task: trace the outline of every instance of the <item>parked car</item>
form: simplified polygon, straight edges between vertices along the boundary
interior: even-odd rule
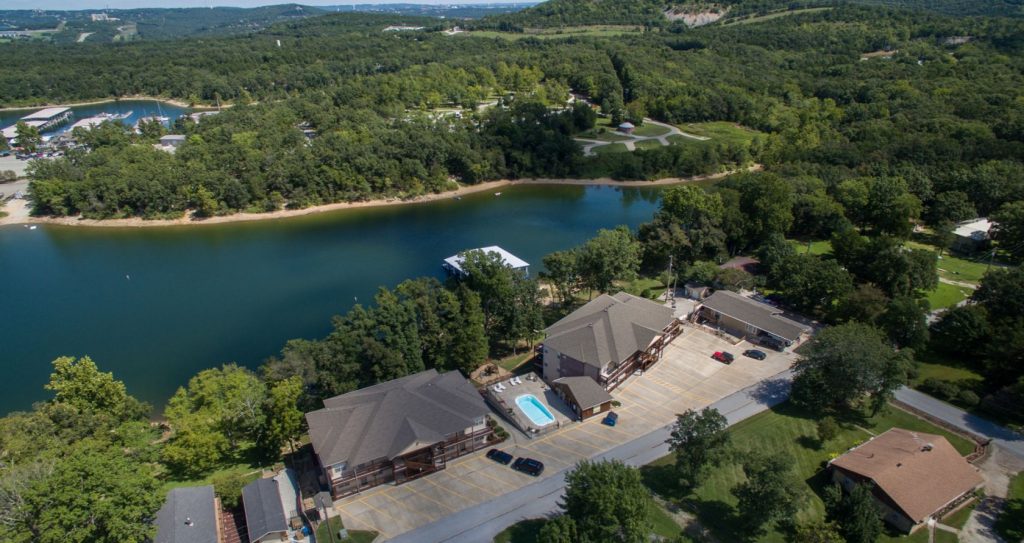
[[[5,157],[10,156],[11,152],[8,150],[2,150],[4,151],[0,151],[0,157]]]
[[[720,352],[715,352],[712,356],[712,358],[718,361],[726,364],[730,364],[734,361],[734,357],[731,353],[719,351]]]
[[[758,350],[754,349],[750,349],[743,352],[743,355],[757,360],[765,360],[766,356],[767,356],[765,352]]]
[[[602,421],[601,423],[612,427],[616,426],[618,417],[617,413],[613,411],[607,414]]]
[[[771,337],[760,337],[760,344],[764,346],[775,350],[781,352],[785,349],[785,344],[781,341],[775,338]]]
[[[544,469],[543,463],[537,460],[530,458],[523,458],[521,457],[516,459],[512,466],[513,469],[530,475],[535,477],[540,476]]]
[[[512,455],[503,451],[496,449],[491,449],[486,453],[486,457],[499,463],[504,465],[508,465],[513,459]]]

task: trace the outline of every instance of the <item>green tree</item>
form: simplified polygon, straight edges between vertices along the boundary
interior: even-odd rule
[[[643,248],[643,264],[648,269],[665,269],[672,256],[678,267],[687,262],[712,259],[725,252],[726,235],[722,228],[725,215],[725,208],[720,195],[709,193],[699,187],[687,185],[678,185],[667,189],[662,195],[661,205],[653,221],[640,226],[638,236]]]
[[[546,255],[543,259],[545,270],[541,275],[550,282],[561,305],[565,305],[571,302],[582,287],[582,279],[580,271],[579,254],[579,249],[562,250]]]
[[[905,382],[907,361],[885,344],[877,330],[863,323],[848,323],[825,329],[812,339],[804,356],[794,366],[793,398],[800,403],[815,409],[829,408],[834,409],[849,408],[869,394],[875,411],[882,407],[898,386]]]
[[[514,351],[519,340],[533,337],[533,334],[543,326],[539,296],[537,284],[522,273],[506,266],[498,253],[475,250],[464,253],[462,267],[465,272],[463,283],[480,296],[480,303],[484,318],[484,326],[489,340],[493,344],[503,341],[509,342]]]
[[[834,418],[830,416],[827,416],[820,419],[816,424],[816,431],[819,443],[823,445],[827,442],[837,437],[841,429],[840,427]]]
[[[1004,203],[991,217],[995,224],[992,234],[997,243],[999,248],[1005,251],[1012,257],[1019,260],[1024,256],[1024,200]]]
[[[238,473],[225,473],[214,476],[211,480],[213,486],[216,494],[220,499],[224,507],[229,509],[233,509],[241,505],[242,490],[248,483],[252,481],[252,477]]]
[[[687,490],[695,488],[701,481],[707,468],[719,465],[728,449],[730,437],[727,431],[728,420],[714,408],[708,407],[699,412],[689,410],[678,416],[668,440],[666,440],[675,456],[675,466],[680,485]]]
[[[579,543],[581,540],[577,528],[576,523],[573,518],[565,514],[557,517],[545,523],[539,532],[537,538],[537,543]]]
[[[733,488],[732,492],[738,499],[737,509],[740,513],[744,529],[750,535],[759,535],[763,533],[767,524],[792,517],[798,510],[800,494],[793,480],[792,461],[784,456],[757,453],[750,453],[741,465],[747,480]]]
[[[158,492],[159,483],[148,466],[132,461],[116,449],[92,440],[85,440],[72,447],[65,456],[56,461],[49,475],[36,480],[25,490],[23,507],[32,512],[30,525],[11,531],[14,541],[32,541],[40,543],[93,542],[102,543],[142,543],[155,537],[154,516],[162,501]]]
[[[885,293],[873,285],[867,284],[861,284],[838,301],[833,317],[837,322],[847,322],[854,321],[872,324],[876,322],[886,310],[889,300]]]
[[[650,494],[642,483],[639,471],[616,460],[599,462],[581,461],[566,477],[565,493],[561,505],[575,523],[580,541],[594,542],[617,541],[628,543],[641,543],[646,541],[651,528],[648,518],[648,510],[651,505]]]
[[[971,304],[952,308],[943,313],[939,321],[932,326],[930,335],[932,349],[938,352],[945,352],[956,355],[968,355],[975,351],[977,346],[990,344],[993,331],[988,319],[988,312],[982,304]]]
[[[900,348],[911,348],[917,350],[924,348],[928,341],[929,335],[927,316],[930,308],[927,300],[914,298],[907,296],[901,296],[893,299],[889,304],[885,312],[879,319],[879,324],[886,333],[893,344]]]
[[[640,263],[641,247],[627,227],[621,226],[613,230],[601,229],[595,237],[587,241],[579,250],[578,259],[579,269],[585,285],[600,292],[607,292],[615,280],[632,280],[636,278]]]
[[[838,528],[834,523],[821,520],[815,520],[808,522],[799,524],[796,528],[795,532],[789,541],[792,543],[846,543],[843,537],[839,532]]]
[[[23,121],[16,122],[16,130],[15,145],[23,149],[28,152],[35,152],[42,141],[41,135],[38,128],[27,124]]]
[[[301,377],[293,376],[288,379],[276,383],[270,387],[265,408],[266,420],[265,425],[264,444],[273,459],[280,455],[281,446],[287,444],[294,453],[294,441],[301,435],[303,423],[303,413],[298,407],[298,403],[303,392],[303,385]]]
[[[853,290],[853,277],[835,261],[807,254],[795,255],[775,267],[771,276],[772,283],[780,290],[787,301],[800,310],[817,315],[823,315],[832,311],[835,303]]]
[[[839,531],[847,543],[874,543],[881,534],[883,528],[878,508],[872,495],[870,483],[857,484],[849,494],[845,494],[841,486],[834,484],[825,489],[825,500],[827,519],[839,525]]]
[[[53,401],[69,405],[95,416],[103,414],[113,417],[115,421],[123,421],[139,419],[147,415],[148,407],[128,394],[124,383],[115,379],[112,373],[100,371],[90,357],[86,356],[79,359],[72,357],[61,357],[53,361],[54,370],[44,388],[54,393]]]

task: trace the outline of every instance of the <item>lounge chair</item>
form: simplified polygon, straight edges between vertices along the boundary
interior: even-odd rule
[[[521,384],[521,381],[519,381],[518,377],[514,377],[509,380],[511,381],[513,385],[517,385]]]
[[[522,378],[517,376],[516,378],[517,384],[522,384]]]

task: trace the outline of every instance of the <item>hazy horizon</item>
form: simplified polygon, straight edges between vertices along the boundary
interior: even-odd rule
[[[386,0],[355,2],[339,0],[312,0],[292,2],[283,1],[277,2],[262,0],[177,0],[170,2],[155,0],[72,0],[68,1],[50,0],[10,0],[9,4],[2,9],[11,10],[104,10],[150,8],[218,7],[242,7],[247,8],[294,3],[312,6],[338,6],[384,4],[466,5],[473,4],[516,3],[511,0],[470,0],[455,2],[448,0]]]

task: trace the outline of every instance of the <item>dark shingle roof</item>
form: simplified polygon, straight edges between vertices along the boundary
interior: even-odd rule
[[[415,446],[424,446],[443,441],[446,436],[476,425],[488,413],[488,408],[475,388],[457,371],[439,374],[433,369],[324,400],[325,408],[305,414],[313,447],[325,467],[343,462],[352,467],[382,458],[392,459]]]
[[[168,494],[164,504],[158,512],[155,521],[157,532],[155,543],[217,543],[217,520],[214,497],[214,489],[211,485],[199,487],[184,487],[172,489]]]
[[[250,541],[255,541],[268,534],[287,530],[287,522],[277,483],[274,479],[257,479],[243,488],[242,495],[247,529]]]
[[[727,290],[719,290],[703,301],[704,306],[716,312],[723,314],[790,341],[795,341],[799,339],[800,335],[810,330],[810,327],[782,316],[782,310],[756,301]]]
[[[610,363],[621,363],[637,352],[645,349],[674,319],[673,310],[661,304],[625,293],[619,293],[614,296],[603,294],[567,316],[545,330],[547,337],[544,342],[545,347],[596,367],[603,368]]]
[[[581,410],[585,410],[613,400],[612,396],[600,385],[592,378],[588,376],[574,376],[556,379],[553,383],[556,384],[565,385]]]

